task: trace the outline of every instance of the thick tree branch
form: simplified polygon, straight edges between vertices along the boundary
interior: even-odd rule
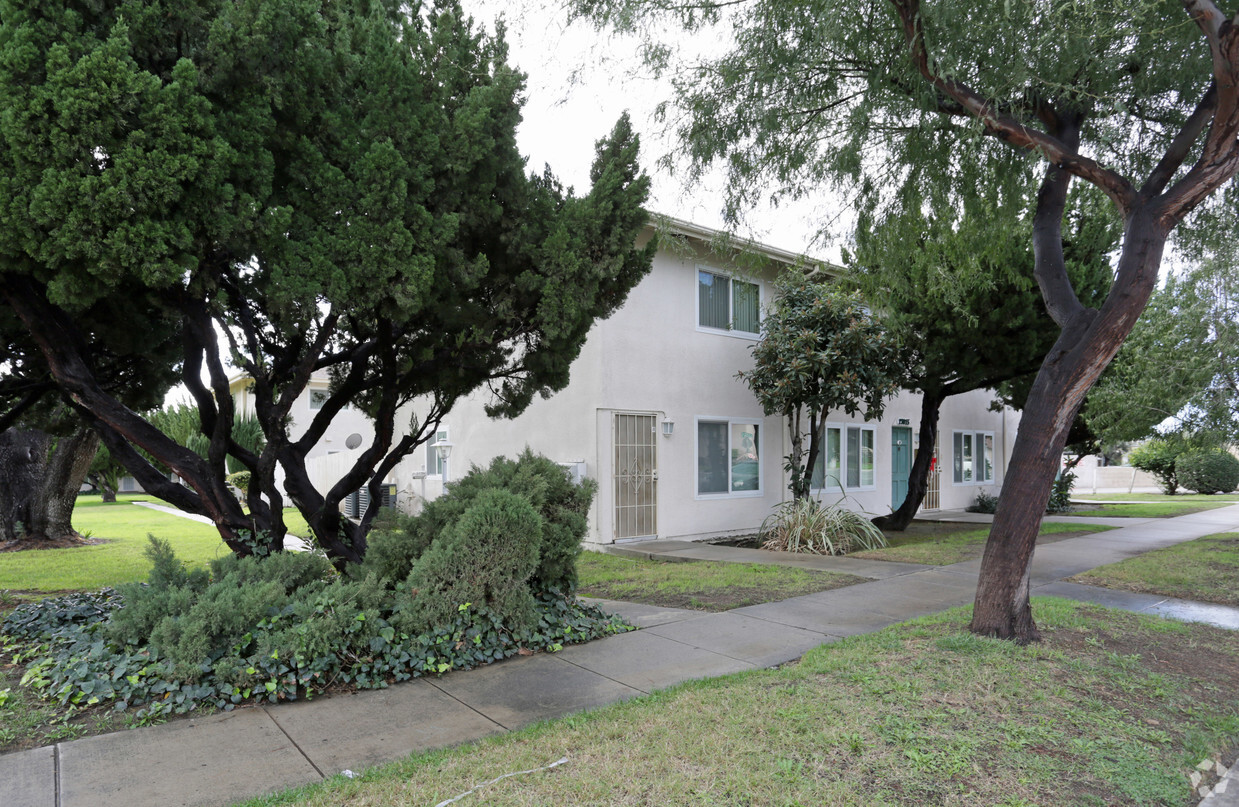
[[[1211,3],[1190,3],[1184,3],[1207,35],[1213,56],[1215,107],[1208,132],[1199,157],[1191,169],[1156,201],[1156,218],[1159,224],[1169,230],[1219,187],[1233,177],[1239,165],[1239,150],[1236,146],[1236,139],[1239,135],[1239,27],[1225,19],[1214,28],[1209,9],[1216,10]]]
[[[1140,191],[1141,197],[1150,198],[1162,192],[1177,171],[1200,136],[1213,119],[1217,102],[1217,85],[1216,79],[1202,97],[1194,111],[1184,123],[1163,156],[1146,181]]]
[[[1068,275],[1063,249],[1062,220],[1066,206],[1071,175],[1057,165],[1051,164],[1046,167],[1045,175],[1037,194],[1033,225],[1034,274],[1050,317],[1061,327],[1066,327],[1083,309]],[[1066,146],[1074,150],[1079,146],[1080,122],[1077,115],[1059,113],[1052,116],[1058,128],[1057,135]]]
[[[1125,217],[1136,202],[1136,190],[1128,180],[1117,173],[1082,155],[1056,138],[1044,132],[1030,128],[1018,120],[1001,112],[1000,108],[963,83],[937,75],[931,64],[921,20],[919,0],[891,0],[902,23],[913,61],[918,70],[935,90],[955,100],[984,125],[988,133],[1014,146],[1038,153],[1049,162],[1095,185],[1111,198]]]

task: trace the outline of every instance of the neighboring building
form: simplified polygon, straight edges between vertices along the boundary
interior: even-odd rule
[[[783,465],[788,449],[787,429],[781,417],[765,417],[758,402],[735,373],[752,365],[750,349],[757,341],[763,307],[770,301],[776,272],[796,261],[794,253],[747,243],[743,265],[756,255],[765,268],[750,271],[712,247],[720,233],[673,220],[648,276],[631,292],[624,306],[607,320],[596,322],[574,366],[568,387],[548,399],[537,399],[523,415],[507,422],[486,417],[482,393],[461,401],[444,421],[435,441],[451,443],[450,458],[441,461],[433,444],[421,447],[392,473],[404,507],[419,498],[435,498],[444,484],[499,455],[514,456],[528,446],[599,483],[587,541],[600,544],[652,538],[700,539],[755,531],[776,505],[790,497]],[[903,500],[915,445],[921,396],[903,393],[889,403],[883,420],[868,422],[838,413],[829,418],[826,451],[815,476],[821,500],[874,514],[886,513]],[[981,391],[949,398],[941,414],[938,458],[924,509],[964,508],[983,490],[993,494],[1001,484],[1020,417],[1014,411],[990,412],[991,393]]]
[[[330,485],[343,476],[355,455],[353,449],[363,450],[370,445],[374,437],[373,424],[366,415],[352,405],[347,405],[337,413],[321,438],[306,455],[307,466],[312,468],[312,478],[324,493]],[[304,434],[316,413],[327,399],[330,383],[327,373],[315,372],[306,387],[294,402],[290,411],[289,437],[295,440]],[[255,414],[255,405],[251,389],[251,379],[242,373],[229,378],[229,387],[233,398],[236,415],[243,416]],[[283,468],[276,467],[276,484],[282,491],[284,475]],[[340,458],[328,459],[333,454]]]

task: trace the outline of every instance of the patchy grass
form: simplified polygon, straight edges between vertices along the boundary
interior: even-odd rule
[[[1222,533],[1201,538],[1143,554],[1120,562],[1099,567],[1071,578],[1073,582],[1121,590],[1154,594],[1235,606],[1239,606],[1239,533]]]
[[[1232,502],[1214,500],[1206,501],[1194,497],[1189,501],[1178,501],[1179,497],[1170,500],[1151,502],[1136,502],[1117,504],[1075,505],[1073,511],[1057,514],[1065,516],[1095,517],[1162,518],[1180,516],[1227,506]]]
[[[981,557],[990,529],[988,525],[979,526],[957,522],[915,521],[905,532],[885,532],[889,544],[886,548],[855,553],[848,557],[936,565],[947,565]],[[1067,523],[1043,522],[1039,531],[1038,545],[1115,528],[1105,526]]]
[[[1173,496],[1163,494],[1138,493],[1120,494],[1072,494],[1071,500],[1131,502],[1221,502],[1232,503],[1239,502],[1239,493],[1207,495],[1203,494],[1177,494]]]
[[[168,540],[173,546],[179,558],[191,565],[204,565],[207,561],[228,551],[214,527],[169,514],[132,505],[133,500],[150,500],[146,496],[125,495],[115,503],[104,503],[93,497],[83,497],[74,508],[73,528],[101,543],[71,548],[0,553],[0,588],[20,592],[57,592],[69,590],[92,590],[121,583],[145,580],[150,564],[143,555],[149,533]]]
[[[717,611],[783,599],[860,583],[868,579],[850,575],[764,564],[697,561],[689,562],[668,562],[629,558],[596,552],[584,552],[578,562],[579,595],[638,602],[662,606]]]
[[[566,757],[554,770],[518,775],[484,786],[462,803],[494,805],[909,805],[1195,805],[1188,775],[1203,758],[1232,762],[1239,728],[1239,634],[1206,626],[1177,623],[1065,601],[1038,599],[1034,605],[1046,641],[1026,648],[966,633],[968,609],[957,609],[818,648],[794,665],[697,682],[627,702],[452,749],[421,754],[348,780],[340,775],[318,784],[248,802],[251,807],[425,805],[454,797],[505,774],[534,769]]]

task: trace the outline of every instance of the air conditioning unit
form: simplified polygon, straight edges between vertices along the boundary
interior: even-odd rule
[[[580,461],[564,462],[558,463],[565,471],[569,479],[575,484],[579,485],[586,476],[587,466],[585,460]]]
[[[369,510],[371,499],[368,487],[364,487],[346,496],[344,503],[344,511],[347,518],[360,519]],[[397,501],[397,495],[396,484],[391,482],[382,484],[381,490],[382,496],[379,506],[383,508],[395,508]]]

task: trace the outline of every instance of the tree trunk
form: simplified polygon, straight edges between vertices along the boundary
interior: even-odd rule
[[[80,429],[66,437],[56,438],[38,430],[8,429],[0,437],[0,541],[20,540],[49,541],[81,538],[71,524],[74,503],[98,445],[98,437],[88,429]]]
[[[32,520],[31,506],[35,498],[35,492],[47,455],[47,449],[51,438],[39,431],[11,428],[0,433],[0,541],[8,542],[22,539],[29,531]]]
[[[80,539],[81,535],[72,528],[72,514],[79,492],[99,445],[99,437],[90,429],[80,428],[69,435],[55,440],[45,462],[42,478],[39,482],[32,508],[32,522],[28,531],[31,538],[53,541],[67,538]]]
[[[918,512],[927,490],[936,439],[941,406],[945,396],[940,389],[923,393],[919,429],[919,446],[910,473],[908,493],[898,509],[889,514],[876,517],[872,521],[880,530],[905,531]]]
[[[1147,302],[1156,281],[1167,232],[1152,221],[1146,211],[1137,211],[1128,220],[1115,285],[1100,312],[1084,308],[1072,318],[1047,356],[1030,391],[1003,486],[1002,496],[983,555],[971,627],[973,633],[1029,643],[1040,639],[1030,608],[1030,573],[1036,538],[1070,428],[1085,395],[1116,353]]]

